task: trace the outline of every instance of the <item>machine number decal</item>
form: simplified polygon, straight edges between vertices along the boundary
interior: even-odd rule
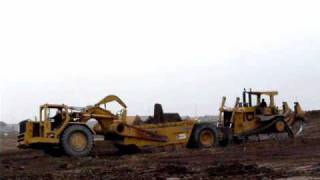
[[[187,139],[187,135],[183,133],[184,134],[178,134],[177,137],[178,140],[182,140]]]

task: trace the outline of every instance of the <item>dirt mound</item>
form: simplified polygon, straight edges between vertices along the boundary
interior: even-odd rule
[[[306,112],[306,116],[312,119],[319,118],[320,116],[320,110],[312,110],[314,111],[310,111]]]

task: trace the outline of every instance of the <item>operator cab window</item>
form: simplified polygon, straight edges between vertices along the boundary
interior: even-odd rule
[[[50,117],[48,118],[52,121],[56,119],[57,119],[58,116],[61,116],[62,112],[62,110],[57,108],[52,108],[48,109],[48,116],[46,117]]]
[[[63,121],[63,113],[61,108],[51,108],[47,111],[49,112],[48,116],[50,120],[52,123],[52,128],[55,129],[53,128],[58,128],[62,125]]]
[[[268,96],[261,96],[261,101],[259,105],[260,107],[265,108],[270,106],[270,101]]]

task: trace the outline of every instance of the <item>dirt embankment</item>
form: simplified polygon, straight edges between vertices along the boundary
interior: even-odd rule
[[[161,179],[172,178],[195,179],[255,179],[265,178],[269,179],[301,177],[305,178],[320,177],[320,111],[308,112],[308,124],[307,124],[304,137],[293,139],[278,140],[271,138],[258,142],[254,140],[241,144],[236,144],[223,148],[217,148],[200,150],[180,149],[172,152],[142,153],[130,155],[119,155],[112,145],[106,142],[102,142],[98,143],[92,156],[84,158],[72,158],[64,156],[54,157],[37,150],[17,150],[15,147],[15,137],[1,139],[0,168],[0,179],[13,179],[17,178],[28,179],[104,179]]]

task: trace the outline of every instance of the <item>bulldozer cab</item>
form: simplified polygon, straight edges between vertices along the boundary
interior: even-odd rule
[[[244,102],[240,103],[240,108],[241,106],[246,107],[252,107],[256,109],[256,114],[258,115],[271,116],[277,113],[278,113],[277,107],[275,105],[275,96],[279,94],[278,93],[277,91],[252,91],[250,88],[250,91],[243,90],[243,101]]]

